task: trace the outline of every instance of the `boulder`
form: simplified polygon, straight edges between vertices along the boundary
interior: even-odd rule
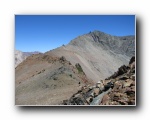
[[[135,80],[135,74],[130,77],[132,80]]]
[[[87,103],[90,104],[92,102],[93,98],[94,97],[88,97],[86,100]]]
[[[94,97],[98,96],[100,92],[100,89],[99,88],[95,88],[93,89],[94,95]]]
[[[103,105],[108,105],[110,100],[110,98],[107,94],[103,96],[101,103]]]
[[[122,75],[124,76],[119,77],[119,80],[125,80],[129,78],[130,77],[126,75]]]
[[[131,69],[135,69],[135,62],[133,62],[130,66]]]
[[[100,91],[104,91],[105,88],[103,83],[98,83],[95,85],[97,86],[95,87],[100,89]]]
[[[130,59],[129,64],[132,64],[135,60],[135,56],[134,56]]]
[[[79,97],[74,97],[76,98],[71,98],[70,103],[72,105],[84,105],[84,100],[83,99]]]
[[[62,62],[66,61],[66,59],[63,55],[61,58],[60,56],[60,61],[64,61]]]
[[[131,86],[131,85],[133,82],[133,80],[129,79],[125,80],[123,83],[123,87],[127,87]]]
[[[123,99],[121,99],[117,101],[122,105],[128,105],[127,101]]]

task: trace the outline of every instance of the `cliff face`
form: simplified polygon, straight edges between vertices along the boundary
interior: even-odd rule
[[[132,57],[129,63],[129,65],[124,65],[119,68],[118,71],[108,78],[100,81],[93,86],[85,86],[71,97],[69,100],[64,100],[62,104],[67,105],[134,105],[136,104],[135,92],[135,57]]]

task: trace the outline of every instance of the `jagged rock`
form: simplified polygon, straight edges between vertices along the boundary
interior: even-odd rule
[[[110,88],[114,87],[114,84],[112,82],[108,82],[104,87],[104,91],[106,91]]]
[[[112,103],[111,101],[109,105],[120,105],[118,102],[114,101],[112,101]]]
[[[135,92],[135,89],[133,89],[129,87],[127,87],[125,93],[127,93],[127,95],[132,96],[134,96]]]
[[[133,57],[131,61],[130,59],[130,64],[131,65],[127,66],[124,65],[119,68],[117,72],[108,78],[104,80],[97,82],[95,86],[86,86],[82,87],[81,92],[79,92],[77,96],[73,96],[71,100],[74,100],[69,102],[72,104],[76,104],[93,105],[131,105],[135,105],[135,70],[134,59]]]
[[[130,100],[129,102],[128,100],[128,105],[135,105],[135,100]]]
[[[76,98],[72,98],[71,103],[73,105],[84,105],[84,102],[82,98],[80,97],[74,97]]]
[[[114,91],[117,90],[117,91],[122,88],[122,82],[120,81],[118,81],[114,83],[114,89],[113,87]]]
[[[100,91],[100,89],[98,88],[94,88],[93,93],[94,91],[94,97],[98,96]]]
[[[135,69],[135,62],[133,62],[130,66],[131,71],[133,69]]]
[[[129,64],[133,64],[131,63],[135,62],[135,56],[134,56],[130,59]]]
[[[132,78],[130,79],[135,80],[135,74],[130,77]]]
[[[107,94],[103,96],[101,103],[101,105],[108,105],[110,101],[109,102],[110,98]]]
[[[118,102],[122,105],[128,105],[127,101],[122,99],[117,101]]]
[[[121,93],[119,93],[115,92],[114,95],[114,97],[120,97],[121,95]]]
[[[131,86],[135,86],[135,82],[134,80],[131,84]]]
[[[75,97],[81,97],[81,94],[77,94],[75,95],[73,96]]]
[[[129,79],[125,80],[125,82],[123,83],[123,87],[127,87],[132,86],[130,85],[134,82],[132,81],[134,80]]]
[[[119,77],[119,80],[125,80],[129,78],[130,77],[126,75],[124,76]]]
[[[96,86],[96,88],[99,88],[101,90],[99,91],[103,91],[105,88],[103,83],[97,83]]]
[[[92,98],[94,97],[88,97],[86,100],[89,105],[92,101],[94,99]]]
[[[128,68],[129,70],[128,66],[122,65],[124,66],[121,66],[118,70],[118,76],[123,74],[127,72]]]
[[[102,83],[96,83],[96,88],[100,88],[101,84]]]

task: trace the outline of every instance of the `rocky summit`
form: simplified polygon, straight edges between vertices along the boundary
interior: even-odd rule
[[[132,57],[129,63],[129,65],[124,65],[119,68],[117,72],[116,72],[111,76],[104,80],[102,80],[98,82],[93,86],[85,86],[71,97],[70,99],[66,100],[64,100],[62,104],[65,105],[135,105],[135,66],[135,57]]]

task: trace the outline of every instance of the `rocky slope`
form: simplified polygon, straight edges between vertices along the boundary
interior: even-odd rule
[[[112,36],[99,31],[95,31],[78,37],[71,41],[68,45],[59,47],[59,48],[49,51],[43,54],[42,53],[30,55],[28,58],[22,56],[30,54],[26,53],[20,53],[18,61],[26,59],[18,65],[15,69],[15,105],[58,105],[63,103],[69,105],[79,104],[79,105],[116,104],[134,104],[134,83],[132,78],[134,78],[132,65],[133,61],[127,66],[130,57],[135,55],[135,40],[134,36],[128,36],[122,37]],[[119,102],[120,98],[122,101],[124,97],[126,101]],[[119,68],[118,72],[116,72],[113,76],[112,74]],[[120,97],[116,98],[116,93]],[[96,86],[92,86],[95,82]],[[106,81],[105,78],[109,78]],[[133,91],[131,93],[127,91]],[[67,101],[62,102],[66,99]],[[125,64],[124,66],[121,65]],[[118,67],[122,66],[121,68]],[[108,76],[112,75],[111,77]]]
[[[122,37],[112,36],[108,34],[99,31],[95,31],[78,37],[71,41],[68,45],[60,47],[56,49],[46,52],[45,54],[53,56],[61,57],[63,55],[69,61],[74,65],[78,63],[82,66],[83,70],[89,79],[93,80],[95,82],[99,81],[100,79],[104,79],[114,73],[120,66],[124,64],[126,65],[128,62],[131,56],[135,55],[135,37],[133,36],[126,36]]]
[[[119,68],[118,71],[108,78],[104,80],[102,80],[96,83],[96,85],[92,86],[85,86],[71,97],[69,100],[64,100],[62,104],[67,105],[135,105],[135,57],[132,57],[129,63],[129,65],[124,65]]]
[[[52,57],[48,55],[40,54],[36,54],[38,55],[33,55],[29,56],[26,60],[19,64],[15,71],[15,78],[16,76],[15,85],[15,104],[18,105],[57,105],[61,103],[64,99],[68,99],[83,86],[87,84],[92,84],[87,78],[80,65],[81,64],[77,64],[74,66],[68,61],[63,57]]]
[[[17,50],[15,50],[15,67],[16,67],[24,60],[29,56],[33,54],[37,54],[41,52],[35,52],[37,51],[33,52],[24,52]]]

